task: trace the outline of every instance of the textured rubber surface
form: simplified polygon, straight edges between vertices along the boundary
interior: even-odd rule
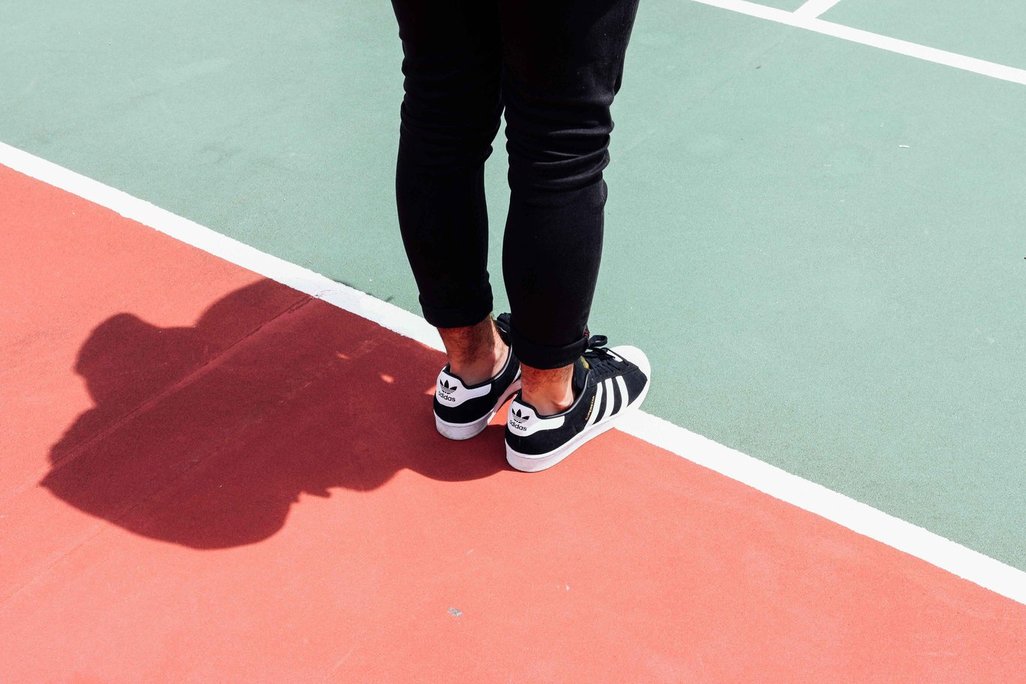
[[[640,9],[614,114],[604,254],[590,327],[637,341],[666,379],[647,398],[646,411],[1025,570],[1022,511],[1026,509],[1022,412],[1026,398],[1026,308],[1022,307],[1023,239],[1026,96],[1012,84],[682,0],[645,0]],[[0,7],[0,139],[415,312],[420,310],[394,218],[394,178],[401,84],[401,50],[389,2],[309,0],[300,3],[182,0],[171,3],[4,0]],[[941,48],[1026,68],[1023,4],[1006,0],[841,0],[825,18]],[[494,153],[487,168],[493,280],[497,279],[506,196],[506,154]],[[764,0],[776,8],[795,9],[800,0]]]
[[[506,468],[502,428],[496,421],[475,440],[455,443],[436,434],[428,403],[442,355],[360,318],[266,280],[0,167],[0,221],[9,247],[0,284],[4,426],[0,433],[0,679],[6,681],[754,681],[1015,681],[1020,677],[1026,608],[615,430],[542,476],[527,478]]]

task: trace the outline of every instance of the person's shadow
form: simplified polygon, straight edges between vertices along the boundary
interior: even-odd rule
[[[493,426],[470,442],[450,442],[434,431],[430,396],[442,355],[318,300],[304,298],[276,283],[264,280],[234,292],[212,305],[192,328],[157,328],[126,312],[100,323],[80,350],[75,369],[84,379],[96,406],[79,417],[51,450],[51,469],[41,484],[69,504],[141,535],[199,549],[223,548],[258,542],[280,530],[301,493],[329,497],[331,488],[377,489],[404,468],[437,480],[452,481],[485,477],[505,468],[501,427]]]

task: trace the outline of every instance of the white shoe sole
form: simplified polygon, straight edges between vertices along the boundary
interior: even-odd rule
[[[599,423],[594,424],[576,435],[566,443],[554,450],[543,454],[533,455],[524,454],[516,451],[506,444],[507,461],[512,468],[524,472],[537,472],[556,465],[585,443],[614,427],[623,416],[638,409],[646,397],[651,385],[651,365],[646,355],[638,348],[631,346],[617,346],[609,349],[636,365],[649,378],[642,392],[636,399],[614,415]]]
[[[477,420],[469,423],[452,423],[442,420],[435,414],[435,422],[437,431],[443,436],[452,440],[460,441],[472,438],[484,430],[494,416],[510,397],[521,389],[521,379],[518,377],[499,398],[497,402],[489,413]]]

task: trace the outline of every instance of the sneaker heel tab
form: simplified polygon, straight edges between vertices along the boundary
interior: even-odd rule
[[[448,363],[440,372],[437,380],[440,384],[444,380],[450,380],[449,384],[451,385],[453,381],[457,381],[462,388],[467,386],[461,377],[454,373],[452,371]]]
[[[538,412],[537,409],[523,398],[519,390],[511,399],[510,407],[511,411],[513,407],[517,405],[527,408],[534,412],[537,416]]]

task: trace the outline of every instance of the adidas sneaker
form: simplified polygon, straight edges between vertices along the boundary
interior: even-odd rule
[[[437,432],[450,439],[457,440],[469,439],[483,431],[498,410],[521,386],[521,373],[520,364],[510,348],[504,366],[495,377],[478,384],[469,385],[451,371],[448,363],[439,373],[433,405]],[[509,345],[509,314],[501,314],[495,322],[500,338]]]
[[[637,408],[646,397],[650,384],[650,364],[644,353],[635,347],[623,346],[605,349],[605,336],[592,336],[582,357],[575,363],[573,381],[575,396],[574,403],[562,413],[543,417],[517,393],[510,406],[505,438],[508,463],[517,470],[531,472],[542,470],[557,464],[581,445],[611,428],[624,413]]]

